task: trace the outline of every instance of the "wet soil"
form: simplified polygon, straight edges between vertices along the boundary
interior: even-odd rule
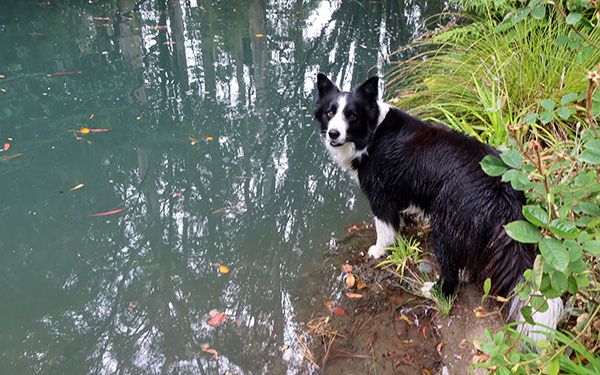
[[[473,340],[484,335],[485,328],[500,329],[502,322],[499,314],[477,319],[474,311],[481,306],[482,291],[477,285],[461,284],[456,300],[449,316],[444,318],[436,310],[433,302],[415,294],[416,286],[402,280],[389,268],[376,266],[381,262],[365,257],[368,247],[375,242],[375,230],[370,224],[364,224],[350,229],[349,233],[328,246],[327,272],[333,274],[330,285],[321,286],[320,297],[316,297],[312,328],[307,324],[303,339],[308,355],[312,355],[316,372],[327,375],[382,374],[445,374],[488,374],[483,368],[472,368],[475,360],[485,358],[475,348]],[[345,281],[350,272],[356,279],[353,287],[349,287]],[[427,252],[427,235],[421,240],[421,247]],[[483,307],[489,312],[497,308],[486,303]],[[319,323],[319,328],[327,326],[326,333],[315,328],[315,321]],[[348,272],[342,270],[345,264],[352,266],[352,271]],[[409,227],[408,232],[418,231]]]

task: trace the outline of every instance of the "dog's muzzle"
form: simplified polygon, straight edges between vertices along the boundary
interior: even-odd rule
[[[338,147],[342,146],[345,142],[343,140],[339,139],[340,135],[340,132],[336,129],[330,129],[327,134],[327,140],[329,140],[329,144],[333,147]]]

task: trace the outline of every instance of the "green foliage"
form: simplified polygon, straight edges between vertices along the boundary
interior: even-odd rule
[[[474,22],[459,26],[419,41],[412,46],[421,52],[408,61],[399,62],[390,74],[389,86],[398,94],[398,105],[434,122],[442,122],[495,146],[508,143],[509,135],[523,142],[531,134],[551,145],[569,139],[575,134],[577,121],[583,122],[580,102],[585,98],[586,80],[582,80],[582,73],[593,70],[600,59],[600,48],[595,48],[600,42],[600,27],[584,28],[582,20],[577,28],[563,21],[561,12],[542,1],[534,1],[520,10],[515,7],[522,2],[468,0],[467,4],[472,9],[479,9],[471,18]],[[504,11],[502,18],[493,15],[499,10]],[[594,103],[596,111],[600,111],[599,105]]]
[[[400,278],[403,279],[405,270],[410,263],[418,263],[422,254],[420,247],[420,243],[416,238],[412,237],[405,238],[401,236],[399,236],[396,246],[387,249],[391,252],[386,259],[378,264],[378,267],[383,266],[390,265],[396,268],[395,272],[399,272]]]

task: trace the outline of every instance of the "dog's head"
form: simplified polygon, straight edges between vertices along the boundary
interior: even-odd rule
[[[321,136],[327,148],[332,152],[352,142],[355,153],[365,150],[369,144],[378,122],[379,113],[378,98],[378,77],[372,77],[357,87],[353,92],[343,92],[322,73],[318,73],[317,80],[318,96],[316,101],[315,116],[321,124]]]

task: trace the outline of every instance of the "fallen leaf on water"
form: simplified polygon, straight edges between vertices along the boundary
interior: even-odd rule
[[[221,273],[227,273],[229,272],[229,268],[227,266],[219,264],[215,264],[215,265],[220,268],[219,269]]]
[[[88,128],[82,127],[80,130],[81,133],[85,134],[90,133],[91,130]]]
[[[209,353],[214,355],[216,361],[218,362],[218,354],[216,350],[215,349],[211,349],[208,344],[204,344],[201,349],[205,352]]]
[[[264,37],[264,34],[256,34],[255,36],[259,38]]]
[[[213,309],[211,310],[210,310],[208,315],[212,318],[213,317],[214,317],[219,314],[219,311],[217,309]]]
[[[356,281],[355,278],[352,273],[349,273],[347,277],[346,278],[346,283],[349,287],[353,287],[354,286]]]
[[[211,136],[206,136],[208,137],[204,137],[204,139],[209,140],[213,140],[215,139]]]
[[[353,268],[353,266],[349,264],[343,264],[342,267],[342,271],[345,272],[351,272]]]
[[[362,298],[363,296],[362,294],[354,293],[350,292],[347,292],[346,295],[347,297],[352,298]]]
[[[360,228],[356,225],[352,226],[354,227],[349,228],[348,232],[349,231],[350,232],[358,230],[360,230]]]
[[[344,310],[342,308],[338,307],[333,307],[332,309],[331,307],[331,312],[337,315],[341,316],[345,316],[346,314]]]
[[[219,313],[213,317],[211,319],[209,322],[210,325],[215,326],[221,323],[226,317],[224,312],[221,312]]]
[[[126,209],[128,207],[123,207],[123,208],[107,212],[100,213],[87,215],[86,217],[90,217],[101,216],[109,215],[113,214],[118,213]]]
[[[189,140],[190,140],[192,145],[194,145],[199,142],[199,140],[190,136],[188,136]]]
[[[83,184],[79,184],[74,187],[68,190],[71,191],[76,190],[81,188],[85,185]]]
[[[94,114],[93,114],[88,118],[91,119],[94,117]]]
[[[10,143],[5,143],[4,146],[4,151],[7,151],[10,147]]]
[[[3,161],[11,159],[15,157],[17,157],[23,155],[23,153],[19,153],[17,154],[6,156],[4,156],[0,157],[0,161]]]
[[[89,129],[90,132],[105,132],[110,131],[110,129],[106,129],[106,128],[104,129]]]

